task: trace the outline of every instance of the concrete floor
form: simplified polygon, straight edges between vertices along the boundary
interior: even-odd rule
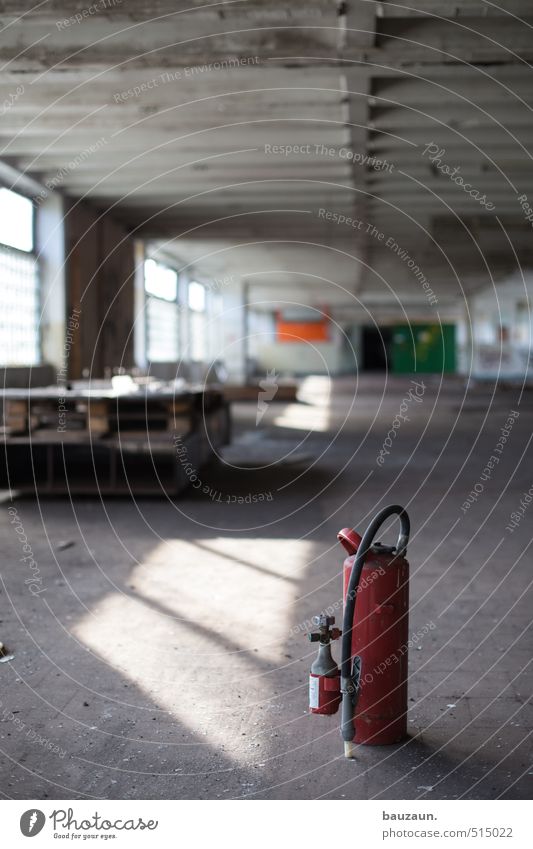
[[[351,379],[336,380],[330,399],[325,379],[309,379],[304,386],[306,403],[288,406],[272,403],[257,429],[255,405],[235,405],[236,441],[226,456],[238,468],[216,465],[201,475],[206,491],[191,491],[178,501],[91,499],[14,502],[39,569],[42,593],[32,596],[7,500],[1,510],[3,559],[0,604],[0,637],[14,653],[13,661],[0,664],[1,793],[11,798],[526,798],[531,792],[531,640],[527,632],[531,616],[531,507],[512,534],[505,528],[533,481],[530,446],[533,418],[531,394],[477,387],[465,394],[463,382],[426,379],[421,402],[413,401],[382,467],[375,460],[411,383],[408,377],[387,380],[365,375],[356,387]],[[405,503],[411,516],[411,631],[428,631],[410,657],[409,741],[394,747],[359,748],[356,761],[342,759],[337,718],[312,717],[307,714],[307,676],[313,653],[299,624],[340,597],[339,572],[343,557],[335,532],[347,523],[362,528],[379,508],[390,502]],[[520,410],[499,462],[474,504],[464,513],[460,507],[481,476],[511,409]]]

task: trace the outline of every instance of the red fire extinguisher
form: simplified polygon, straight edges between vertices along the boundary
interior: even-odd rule
[[[343,529],[337,536],[349,555],[344,562],[343,583],[344,607],[340,674],[331,654],[330,642],[342,635],[337,629],[332,629],[333,617],[318,616],[319,632],[308,637],[312,640],[321,642],[319,657],[312,668],[310,683],[310,709],[312,713],[333,714],[342,703],[341,730],[346,757],[353,756],[353,742],[369,745],[381,745],[399,742],[406,734],[407,692],[408,599],[409,564],[405,558],[410,529],[409,517],[403,507],[392,505],[379,512],[362,537],[352,529]],[[386,546],[373,540],[385,519],[397,514],[401,524],[397,546]]]

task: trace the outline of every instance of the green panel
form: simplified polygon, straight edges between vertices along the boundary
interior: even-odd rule
[[[455,344],[455,324],[421,324],[411,325],[403,324],[394,326],[390,351],[393,373],[431,373],[454,372],[456,367]]]

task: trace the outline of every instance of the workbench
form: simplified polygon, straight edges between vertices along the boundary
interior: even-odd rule
[[[4,406],[3,448],[0,463],[0,487],[24,493],[55,494],[95,494],[176,495],[188,485],[192,469],[200,469],[230,439],[230,421],[229,406],[218,386],[188,386],[184,389],[139,387],[136,391],[122,392],[111,389],[67,388],[53,386],[28,389],[7,389],[0,393]],[[186,472],[183,460],[183,447],[190,466]]]

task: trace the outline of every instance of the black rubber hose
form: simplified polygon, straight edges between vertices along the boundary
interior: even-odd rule
[[[407,513],[404,508],[398,505],[392,505],[385,508],[378,513],[367,528],[361,540],[351,572],[346,596],[343,620],[341,652],[341,683],[344,688],[351,679],[352,673],[352,635],[357,593],[361,574],[365,558],[380,527],[386,519],[395,514],[399,516],[401,524],[400,533],[394,556],[404,556],[409,538],[410,528],[410,521]],[[341,720],[341,734],[344,741],[351,742],[355,733],[353,718],[353,709],[352,694],[343,689]]]

